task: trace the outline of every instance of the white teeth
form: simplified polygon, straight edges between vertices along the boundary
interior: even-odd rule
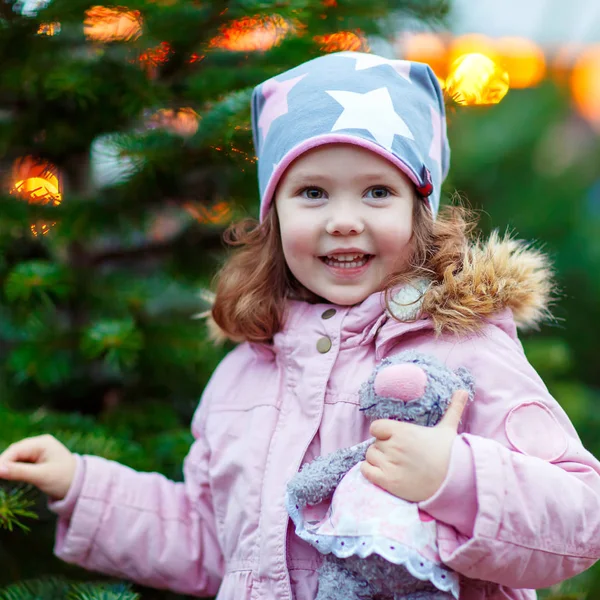
[[[357,259],[362,258],[366,255],[362,254],[355,254],[351,255],[343,255],[329,256],[326,258],[338,261],[354,261]]]
[[[324,260],[328,266],[332,266],[338,268],[343,268],[350,269],[364,266],[368,262],[368,258],[363,255],[362,259],[357,261],[345,259],[341,260],[337,260],[326,256]]]

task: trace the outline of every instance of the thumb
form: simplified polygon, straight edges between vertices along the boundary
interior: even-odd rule
[[[469,398],[468,392],[464,390],[457,390],[452,397],[446,412],[437,425],[437,426],[448,427],[452,428],[455,431],[457,431],[465,408]]]

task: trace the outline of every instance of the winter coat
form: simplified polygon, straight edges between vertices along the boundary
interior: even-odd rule
[[[600,463],[585,449],[567,416],[525,357],[514,324],[534,325],[545,313],[549,289],[544,258],[515,242],[493,237],[487,245],[475,245],[468,251],[461,271],[430,287],[420,301],[408,306],[412,287],[401,290],[392,316],[383,306],[383,293],[375,293],[356,306],[338,306],[291,301],[284,326],[270,344],[240,343],[219,365],[205,389],[192,423],[194,442],[184,463],[184,482],[173,482],[156,473],[140,473],[100,457],[78,456],[76,477],[65,499],[50,505],[59,515],[55,552],[59,558],[93,570],[190,595],[217,596],[218,600],[314,600],[320,554],[296,536],[284,505],[286,484],[304,463],[318,456],[368,439],[368,422],[358,410],[358,389],[380,359],[411,348],[432,354],[452,368],[467,367],[476,380],[475,398],[464,414],[452,451],[448,475],[436,495],[418,505],[436,520],[439,552],[444,563],[461,575],[461,600],[506,599],[530,600],[536,597],[534,589],[549,586],[589,568],[600,556]]]

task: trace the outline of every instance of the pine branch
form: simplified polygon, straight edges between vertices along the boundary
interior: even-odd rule
[[[27,532],[31,530],[21,519],[38,519],[37,514],[29,509],[36,505],[35,496],[39,494],[32,486],[18,485],[8,485],[4,482],[0,480],[0,527],[12,531],[15,527]]]
[[[181,247],[193,248],[196,252],[201,253],[215,250],[220,248],[222,244],[222,228],[206,228],[199,232],[196,227],[192,227],[177,238],[163,242],[151,242],[132,248],[120,248],[92,254],[88,260],[88,264],[93,267],[104,264],[132,260],[137,258],[150,259],[158,257],[171,255],[176,248]]]
[[[131,591],[131,584],[121,583],[91,582],[82,583],[70,582],[63,578],[57,577],[45,577],[37,579],[19,582],[0,590],[0,600],[139,600],[141,595]]]

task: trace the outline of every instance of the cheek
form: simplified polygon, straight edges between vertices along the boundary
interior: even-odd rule
[[[412,233],[412,228],[410,223],[397,224],[388,222],[381,227],[378,232],[378,246],[381,252],[395,254],[407,250],[410,245]]]
[[[300,254],[304,254],[308,252],[313,253],[315,248],[314,232],[307,224],[297,221],[291,221],[281,228],[281,234],[282,244],[286,257],[293,258],[297,258]]]

